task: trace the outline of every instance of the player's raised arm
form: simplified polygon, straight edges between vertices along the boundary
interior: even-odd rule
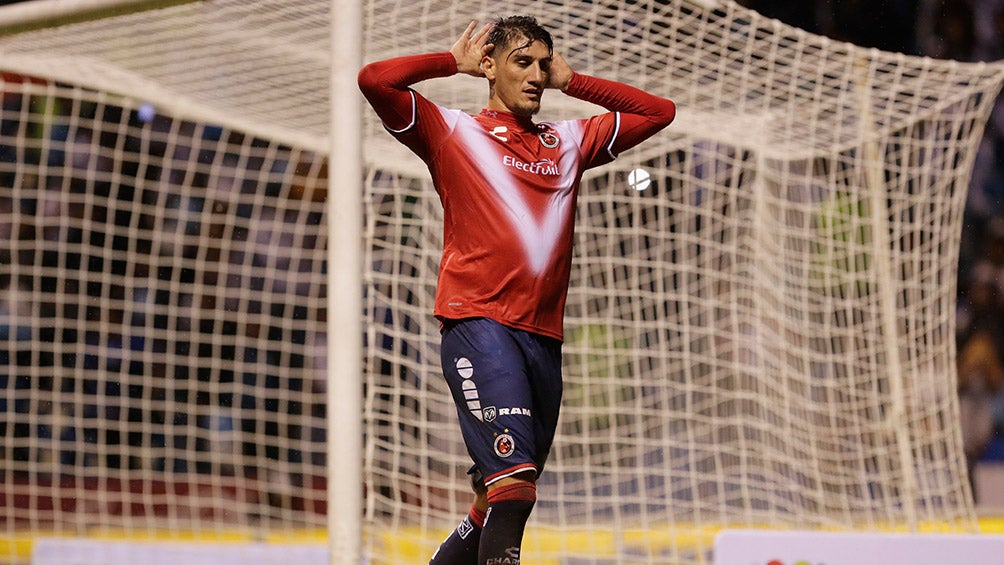
[[[406,56],[373,62],[364,66],[358,74],[358,84],[365,97],[387,127],[393,130],[402,130],[410,126],[415,119],[414,106],[414,92],[410,89],[412,85],[427,79],[451,76],[459,72],[476,76],[485,76],[480,67],[482,57],[492,48],[487,39],[492,24],[487,24],[475,33],[477,22],[472,21],[448,52]]]
[[[560,55],[554,54],[552,59],[551,78],[549,86],[560,89],[568,95],[599,105],[610,111],[620,113],[620,127],[611,149],[615,155],[638,144],[667,126],[676,118],[676,107],[673,101],[623,83],[574,72]]]

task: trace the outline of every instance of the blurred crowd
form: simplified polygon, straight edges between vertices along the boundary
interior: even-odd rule
[[[1004,316],[1004,138],[1004,96],[1000,96],[990,119],[978,153],[968,194],[961,237],[957,308],[958,386],[963,424],[963,438],[972,475],[980,461],[1004,462]],[[738,0],[742,4],[763,14],[814,33],[864,46],[913,55],[973,62],[1004,60],[1004,0]]]
[[[212,473],[250,478],[293,492],[317,475],[324,462],[323,339],[315,321],[322,315],[324,245],[320,236],[323,196],[315,181],[321,169],[313,155],[234,131],[157,114],[147,116],[81,93],[73,98],[63,90],[28,89],[33,80],[3,72],[0,83],[0,259],[0,479],[35,484],[78,467],[128,471],[148,470],[164,474]]]

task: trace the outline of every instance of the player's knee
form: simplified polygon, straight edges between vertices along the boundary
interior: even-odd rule
[[[487,500],[489,505],[508,500],[527,502],[532,505],[536,500],[536,485],[532,480],[528,480],[521,478],[511,478],[502,482],[490,485],[487,494]]]
[[[485,484],[484,477],[480,470],[475,468],[469,472],[471,486],[473,491],[477,497],[483,497],[487,496],[487,488]]]
[[[482,494],[476,494],[472,506],[480,512],[486,512],[489,505],[487,493]]]

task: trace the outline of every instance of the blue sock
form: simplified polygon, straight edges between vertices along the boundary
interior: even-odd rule
[[[472,505],[469,513],[440,546],[431,558],[429,565],[476,565],[480,541],[485,514]]]
[[[536,491],[534,483],[522,483],[499,488],[488,493],[489,507],[481,535],[477,565],[518,565],[520,561],[520,551],[526,523],[534,506],[536,498]]]

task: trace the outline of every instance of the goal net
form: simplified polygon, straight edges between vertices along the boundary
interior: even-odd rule
[[[467,459],[438,360],[438,324],[431,316],[442,239],[441,208],[423,164],[390,137],[360,100],[329,100],[332,19],[329,0],[211,0],[203,2],[133,2],[143,9],[72,12],[73,2],[39,2],[57,12],[20,21],[17,6],[0,9],[0,300],[0,562],[26,562],[32,540],[48,535],[114,539],[318,541],[340,501],[326,499],[327,417],[340,407],[325,398],[327,362],[327,345],[349,330],[326,319],[326,250],[329,242],[325,206],[328,184],[329,104],[353,104],[364,114],[363,430],[364,455],[332,453],[331,461],[363,467],[363,551],[367,563],[423,562],[468,509]],[[470,20],[530,11],[554,31],[557,48],[578,71],[630,83],[677,102],[678,119],[663,133],[585,177],[579,202],[573,272],[566,313],[565,394],[560,427],[522,553],[532,563],[707,563],[713,533],[726,526],[904,531],[974,531],[976,523],[963,460],[955,394],[954,303],[962,211],[977,144],[1004,75],[1000,64],[966,64],[869,50],[807,34],[723,0],[364,1],[364,60],[447,49]],[[488,93],[483,80],[457,76],[416,86],[442,105],[477,111]],[[551,91],[540,119],[580,116],[600,110]],[[634,168],[648,172],[652,184],[637,191],[626,180]]]

